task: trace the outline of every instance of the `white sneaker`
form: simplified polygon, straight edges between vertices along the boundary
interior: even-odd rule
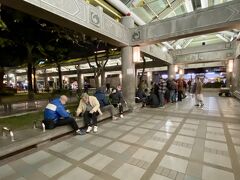
[[[120,116],[122,119],[124,117],[122,113]]]
[[[86,133],[89,133],[92,129],[91,125],[90,127],[89,125],[86,131]]]
[[[112,116],[112,120],[117,120],[117,117],[116,116]]]
[[[93,131],[95,134],[98,130],[98,127],[96,126],[94,126]]]

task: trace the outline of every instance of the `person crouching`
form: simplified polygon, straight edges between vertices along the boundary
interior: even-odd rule
[[[102,113],[100,109],[100,105],[98,101],[95,96],[90,96],[86,93],[83,93],[81,97],[81,99],[78,107],[76,112],[76,116],[79,116],[82,112],[83,114],[84,122],[87,127],[87,128],[86,132],[88,133],[93,130],[93,132],[95,132],[96,133],[98,128],[97,125],[97,118],[99,114],[101,115]]]
[[[43,122],[47,130],[48,129],[52,129],[56,127],[56,126],[69,125],[75,130],[77,136],[78,135],[83,135],[83,133],[79,128],[74,118],[71,117],[69,112],[66,111],[64,106],[67,102],[68,100],[67,96],[63,95],[59,97],[61,98],[57,98],[51,101],[46,107],[44,111],[44,118]]]

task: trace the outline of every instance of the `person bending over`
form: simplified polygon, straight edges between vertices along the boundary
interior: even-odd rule
[[[70,113],[67,112],[64,105],[66,104],[68,100],[67,96],[63,95],[59,97],[61,98],[57,98],[51,101],[46,107],[44,111],[44,118],[43,122],[45,125],[46,129],[52,129],[56,127],[56,126],[69,125],[74,129],[77,135],[82,135],[83,133],[79,128],[74,118],[70,117]]]
[[[93,128],[93,132],[97,133],[97,116],[102,113],[100,109],[100,105],[98,101],[95,96],[90,96],[86,93],[83,93],[81,97],[82,97],[80,101],[79,105],[76,112],[76,116],[79,116],[81,112],[82,113],[83,113],[84,122],[87,127],[87,128],[86,132],[89,133]]]

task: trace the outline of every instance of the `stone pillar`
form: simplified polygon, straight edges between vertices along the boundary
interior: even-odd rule
[[[168,78],[175,79],[176,75],[175,69],[175,65],[171,64],[172,65],[168,65]]]
[[[151,88],[152,76],[152,72],[150,71],[151,72],[147,72],[147,78],[148,88],[151,89],[152,87]]]
[[[233,60],[228,60],[227,63],[226,72],[227,72],[226,76],[227,84],[226,82],[227,87],[229,87],[232,91],[233,78],[232,77],[233,73],[233,69],[232,67],[231,72],[229,66],[230,61],[231,61]]]
[[[138,76],[138,69],[135,69],[135,89],[137,89],[140,82],[139,83]]]
[[[122,85],[123,95],[128,104],[128,106],[130,109],[132,111],[135,105],[135,83],[136,85],[135,78],[135,65],[133,61],[133,49],[131,46],[127,46],[122,48],[121,53],[122,59],[121,57],[122,63]],[[134,21],[130,16],[126,16],[121,19],[122,24],[126,26],[128,28],[134,28]]]
[[[77,78],[78,88],[80,92],[82,91],[83,87],[83,82],[82,77],[83,77],[81,72],[80,65],[76,65],[77,73]]]
[[[17,74],[15,72],[14,77],[14,84],[15,86],[13,87],[17,88]]]
[[[47,91],[49,91],[49,85],[48,81],[47,70],[45,69],[43,70],[44,76],[44,89]]]
[[[106,80],[105,76],[105,72],[104,69],[101,73],[101,81],[100,82],[101,86],[106,86]]]
[[[236,90],[240,90],[240,55],[238,59],[237,57],[234,61],[233,69],[232,78],[232,82],[234,92]]]

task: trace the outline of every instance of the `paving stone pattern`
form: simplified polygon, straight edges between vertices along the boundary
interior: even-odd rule
[[[125,180],[232,180],[240,180],[240,102],[232,98],[219,97],[205,94],[204,101],[205,105],[203,109],[194,106],[194,100],[191,96],[176,104],[167,104],[165,109],[155,108],[157,109],[145,108],[137,109],[133,113],[125,114],[124,118],[113,121],[109,120],[99,124],[99,133],[91,133],[84,136],[72,136],[54,144],[45,147],[24,157],[12,160],[0,166],[0,179],[7,180],[15,179],[22,180],[55,179],[66,180],[114,180],[118,179]]]

